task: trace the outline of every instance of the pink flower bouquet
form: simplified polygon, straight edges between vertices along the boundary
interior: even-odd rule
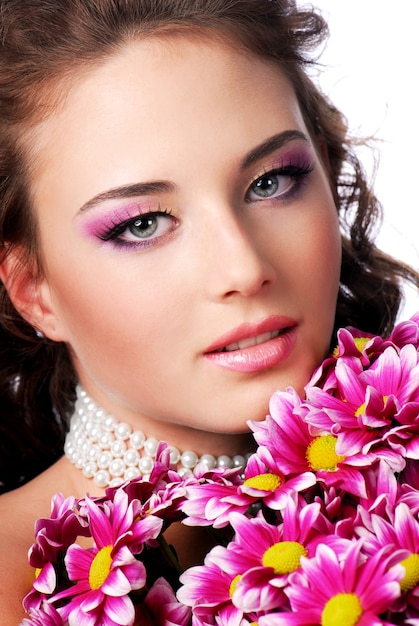
[[[396,624],[419,626],[419,315],[398,325],[387,340],[349,328],[339,330],[337,347],[312,376],[302,399],[293,389],[276,392],[271,399],[269,414],[263,422],[251,422],[257,449],[244,470],[233,469],[197,470],[193,476],[182,477],[170,466],[169,451],[162,443],[150,479],[138,479],[107,490],[105,498],[65,499],[59,494],[54,497],[51,518],[38,520],[29,559],[36,571],[32,591],[24,598],[25,625],[93,625],[240,626],[251,624],[262,626],[372,626]],[[181,573],[174,550],[165,543],[163,533],[171,523],[180,521],[189,526],[202,526],[218,536],[218,544],[206,554],[205,562]]]

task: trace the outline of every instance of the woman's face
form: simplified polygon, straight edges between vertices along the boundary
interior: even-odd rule
[[[58,110],[37,128],[32,145],[35,168],[32,191],[39,223],[44,275],[38,291],[44,317],[40,325],[51,338],[69,343],[81,383],[106,409],[125,419],[141,419],[144,430],[171,439],[171,429],[179,440],[191,428],[222,433],[246,431],[246,420],[264,418],[273,390],[294,386],[300,391],[328,350],[334,320],[340,265],[340,239],[337,214],[325,170],[305,126],[292,87],[278,67],[224,45],[177,37],[170,42],[153,39],[128,45],[97,68],[80,76]]]

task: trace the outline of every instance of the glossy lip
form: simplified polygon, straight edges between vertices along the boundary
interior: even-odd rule
[[[218,339],[204,353],[205,358],[222,367],[238,372],[249,373],[261,371],[278,365],[288,357],[294,347],[296,340],[297,322],[293,319],[280,316],[271,316],[257,323],[248,323],[242,324]],[[278,331],[282,332],[279,336],[256,345],[228,352],[216,352],[228,345],[269,332]]]

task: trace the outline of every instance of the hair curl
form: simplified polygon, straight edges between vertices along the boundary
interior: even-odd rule
[[[419,283],[415,271],[383,254],[373,244],[373,230],[380,217],[380,207],[367,182],[365,174],[355,154],[344,117],[325,97],[308,76],[307,68],[316,62],[314,52],[327,36],[327,26],[322,16],[311,9],[297,8],[294,0],[59,0],[0,0],[0,253],[3,257],[16,246],[25,251],[25,260],[36,273],[42,273],[37,244],[37,225],[30,194],[30,164],[27,145],[28,130],[53,110],[60,94],[77,73],[106,60],[109,55],[135,37],[164,36],[193,30],[199,36],[219,37],[279,64],[293,84],[310,135],[325,148],[337,208],[341,217],[343,254],[340,289],[336,315],[336,326],[354,325],[372,333],[388,333],[394,323],[402,298],[400,279]],[[10,489],[39,473],[61,455],[67,419],[74,402],[76,377],[67,346],[41,337],[16,311],[4,286],[0,284],[0,489]]]

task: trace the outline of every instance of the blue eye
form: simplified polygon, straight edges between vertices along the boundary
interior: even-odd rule
[[[312,170],[313,166],[310,164],[309,166],[299,167],[301,166],[292,165],[272,170],[254,180],[249,189],[247,196],[248,201],[258,201],[268,199],[282,198],[284,199],[288,198],[289,194],[297,190],[299,185]]]
[[[271,173],[261,177],[254,182],[250,188],[250,191],[260,198],[269,198],[274,197],[278,194],[284,193],[293,182],[290,176],[286,177]]]
[[[156,240],[173,230],[177,223],[174,217],[167,211],[157,211],[144,214],[120,223],[116,225],[104,233],[99,237],[104,241],[109,241],[118,246],[124,246],[128,247],[138,245],[150,245]]]
[[[159,225],[159,221],[156,215],[137,218],[135,221],[128,225],[126,229],[127,233],[139,238],[148,238],[155,234],[158,229]]]

